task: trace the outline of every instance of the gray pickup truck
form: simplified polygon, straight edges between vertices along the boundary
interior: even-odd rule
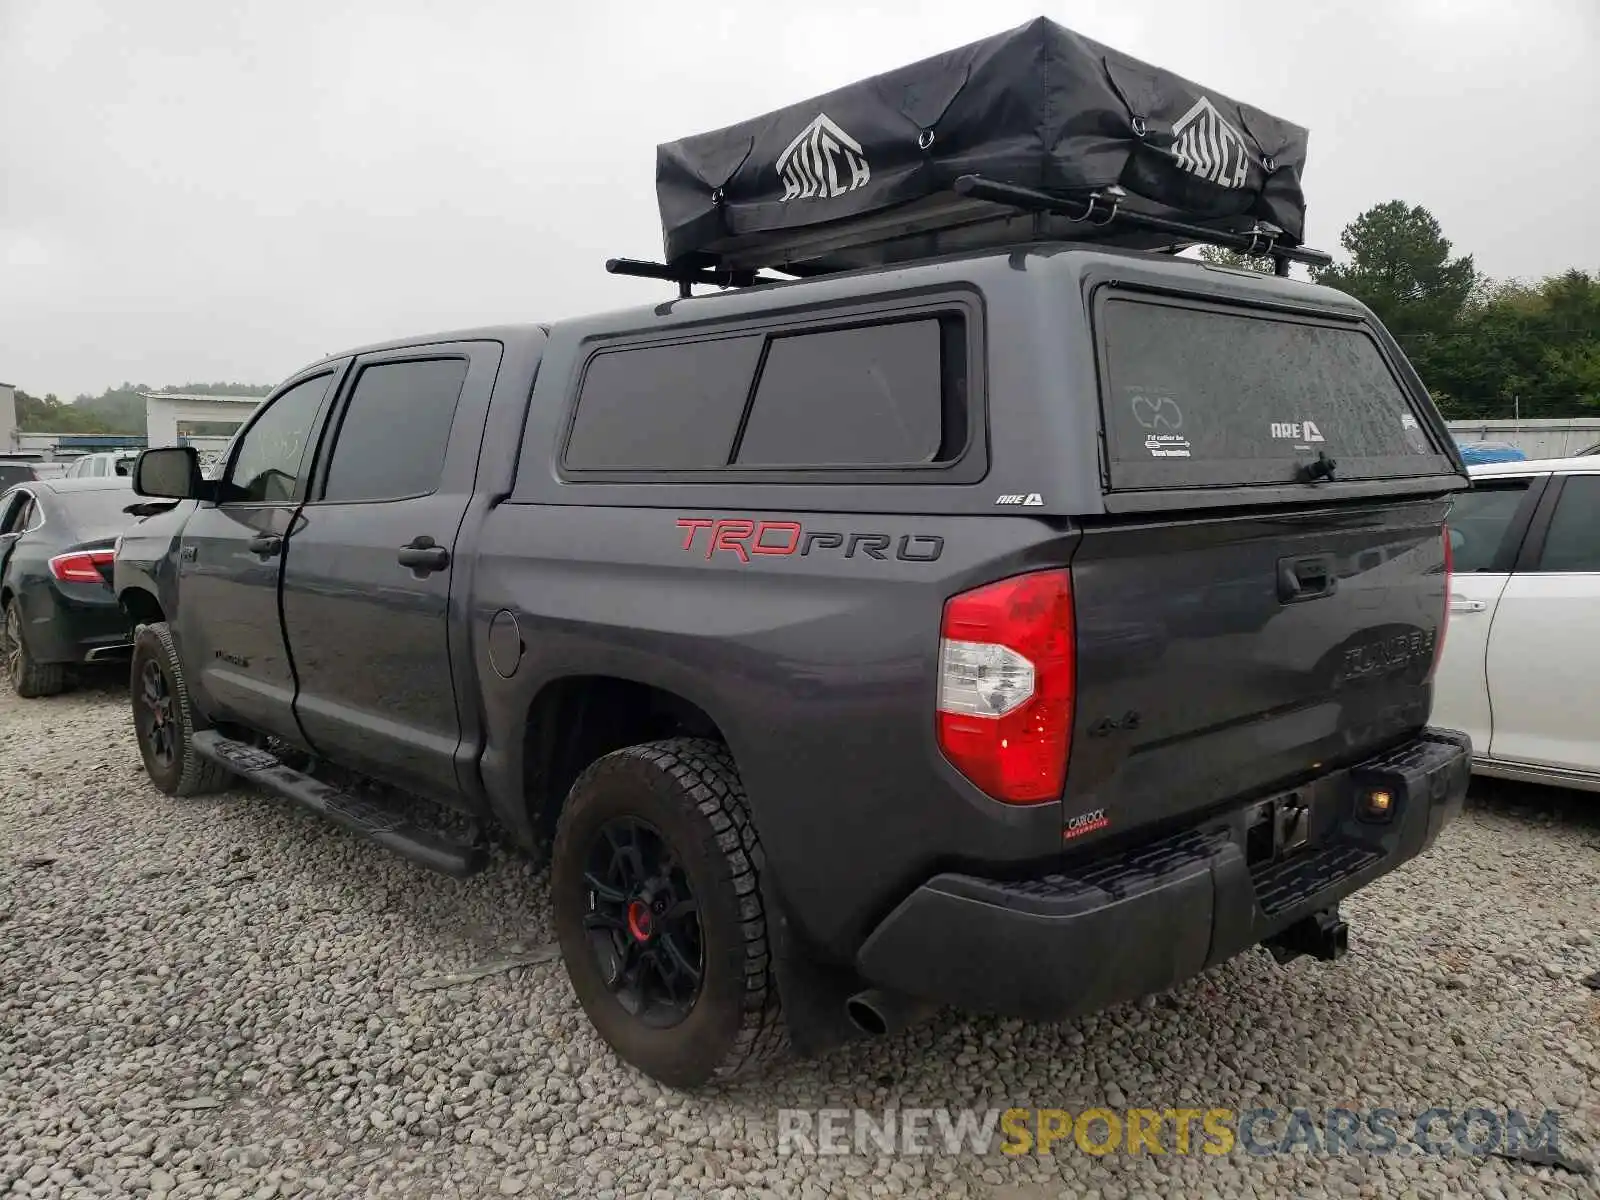
[[[931,1002],[1048,1019],[1166,988],[1253,945],[1331,959],[1345,948],[1340,899],[1424,850],[1459,809],[1469,779],[1466,739],[1427,726],[1448,597],[1447,508],[1467,480],[1443,423],[1392,339],[1359,303],[1318,286],[1157,255],[1038,244],[705,295],[593,317],[405,339],[329,357],[288,378],[236,437],[220,479],[203,479],[191,449],[148,450],[136,470],[136,491],[182,501],[122,537],[114,586],[136,633],[134,723],[150,778],[165,792],[192,795],[240,775],[428,866],[462,875],[480,867],[487,828],[552,866],[555,922],[578,1000],[620,1056],[680,1086],[728,1077],[791,1044],[804,1052],[900,1025]]]

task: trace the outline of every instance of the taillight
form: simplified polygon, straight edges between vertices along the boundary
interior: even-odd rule
[[[114,564],[115,553],[112,549],[88,552],[74,552],[58,555],[49,559],[49,568],[55,579],[64,582],[106,584],[105,579],[98,567]]]
[[[937,718],[939,745],[949,761],[980,789],[996,800],[1022,805],[1057,800],[1063,788],[1069,754],[1075,694],[1075,628],[1070,572],[1052,570],[1012,577],[951,598],[945,605],[941,632]]]
[[[1453,569],[1453,551],[1448,523],[1442,527],[1444,596],[1443,609],[1436,636],[1432,666],[1429,673],[1430,681],[1437,670],[1441,659],[1449,623]]]

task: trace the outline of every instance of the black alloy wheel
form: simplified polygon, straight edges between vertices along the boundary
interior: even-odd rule
[[[14,689],[20,689],[24,671],[20,616],[16,605],[8,605],[4,613],[3,630],[0,634],[0,653],[3,653],[7,676]]]
[[[164,770],[171,770],[177,759],[177,732],[175,727],[173,698],[167,679],[154,657],[144,661],[139,677],[135,711],[136,733],[147,749],[151,759]]]
[[[737,769],[726,746],[708,739],[677,737],[620,748],[592,762],[572,786],[558,820],[551,862],[551,906],[561,954],[579,1002],[601,1036],[623,1060],[672,1087],[697,1087],[753,1072],[782,1054],[787,1044],[760,879],[764,858]]]
[[[145,769],[157,788],[168,795],[191,796],[222,790],[232,780],[227,768],[200,755],[193,744],[196,731],[207,727],[202,715],[196,710],[170,627],[159,621],[136,629],[129,677],[131,706],[136,736]]]
[[[683,867],[658,829],[638,818],[620,817],[605,824],[591,842],[584,878],[588,894],[584,927],[605,983],[628,1012],[652,1028],[669,1028],[685,1020],[698,997],[705,967],[698,906]]]

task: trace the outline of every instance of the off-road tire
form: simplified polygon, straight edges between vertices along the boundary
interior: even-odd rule
[[[168,623],[163,622],[142,626],[135,638],[130,673],[130,689],[137,742],[148,774],[157,788],[170,795],[185,797],[220,791],[229,785],[232,774],[220,765],[199,756],[192,747],[193,734],[208,725],[196,714]],[[141,714],[144,695],[142,686],[147,665],[153,663],[165,680],[170,700],[170,725],[175,743],[171,763],[162,762],[152,748],[145,718]]]
[[[19,697],[31,699],[55,695],[64,691],[69,683],[65,664],[37,662],[29,652],[24,634],[19,601],[13,596],[0,613],[0,661],[11,687]]]
[[[655,1079],[674,1087],[692,1088],[752,1073],[785,1053],[789,1044],[781,1014],[760,880],[764,858],[735,765],[725,746],[711,740],[680,738],[629,746],[598,759],[574,783],[561,814],[553,847],[552,896],[555,923],[569,977],[590,1021],[619,1056]],[[583,924],[590,892],[583,876],[589,850],[602,828],[617,818],[643,819],[658,829],[684,868],[698,905],[703,957],[701,988],[686,1018],[669,1028],[653,1028],[628,1012],[608,988]]]

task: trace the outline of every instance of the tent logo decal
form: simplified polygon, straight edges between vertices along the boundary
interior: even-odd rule
[[[784,185],[783,201],[804,198],[836,197],[863,186],[870,181],[871,175],[861,144],[845,132],[825,114],[818,114],[787,147],[777,159],[776,169]]]
[[[1173,125],[1174,149],[1179,166],[1205,180],[1229,188],[1240,188],[1245,185],[1251,159],[1244,136],[1220,114],[1208,97],[1203,96]]]

